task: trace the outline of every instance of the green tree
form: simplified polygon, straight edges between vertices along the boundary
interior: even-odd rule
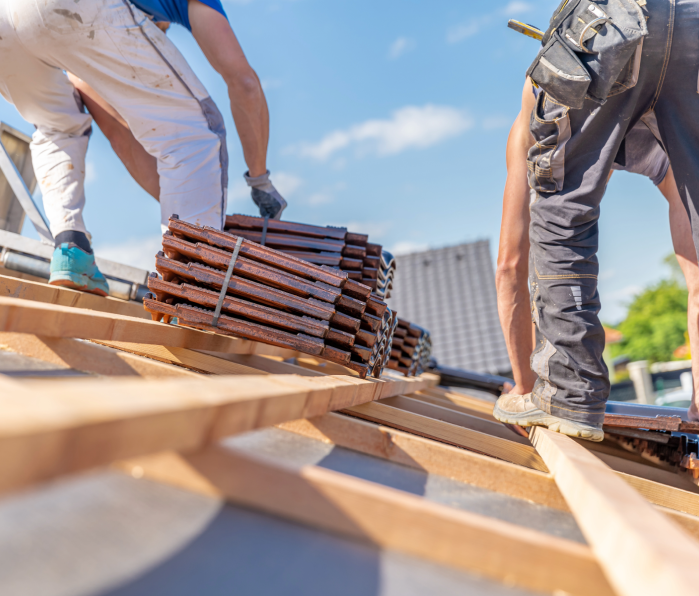
[[[685,343],[685,334],[687,330],[687,317],[688,291],[674,274],[672,279],[663,280],[647,288],[633,299],[626,318],[617,328],[622,332],[624,339],[619,343],[612,346],[612,356],[623,354],[627,355],[632,361],[647,360],[654,362],[671,361],[674,351]]]

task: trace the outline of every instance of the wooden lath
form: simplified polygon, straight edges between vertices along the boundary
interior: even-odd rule
[[[75,338],[108,341],[117,341],[245,354],[251,353],[294,356],[296,352],[273,347],[260,343],[183,327],[179,327],[128,316],[12,298],[0,298],[0,331],[22,333],[62,338]]]
[[[666,593],[676,595],[696,595],[699,584],[699,569],[695,563],[699,558],[699,545],[651,507],[641,495],[615,475],[612,470],[584,448],[565,436],[542,428],[537,428],[532,431],[533,442],[553,473],[557,484],[611,583],[619,594],[626,596],[648,596]]]
[[[191,455],[180,456],[168,453],[121,463],[120,467],[128,472],[137,467],[138,475],[206,494],[224,497],[232,501],[315,527],[365,541],[380,547],[393,549],[536,591],[584,596],[592,594],[603,596],[614,594],[595,559],[587,546],[495,519],[431,502],[421,497],[316,466],[292,468],[226,445],[217,445]]]
[[[699,536],[699,489],[666,470],[642,462],[616,448],[591,445],[538,429],[533,435],[534,446],[493,421],[490,402],[436,388],[437,378],[429,374],[412,380],[387,374],[380,380],[363,381],[338,369],[312,359],[298,358],[295,365],[281,360],[295,353],[244,340],[160,324],[104,310],[116,308],[93,300],[75,300],[63,290],[0,280],[28,298],[0,298],[0,347],[86,372],[120,378],[46,381],[21,381],[0,376],[0,490],[7,491],[53,477],[130,458],[138,459],[116,465],[129,471],[138,465],[150,478],[213,494],[285,517],[536,590],[577,594],[654,594],[663,588],[678,594],[690,594],[699,580],[693,566],[699,547],[689,536]],[[217,443],[229,435],[274,425],[286,430],[574,514],[592,548],[434,503],[356,478],[315,467],[292,469]],[[167,449],[181,452],[147,456]],[[330,412],[346,409],[351,416]],[[680,532],[672,519],[688,532]]]
[[[110,463],[118,459],[170,449],[192,451],[227,436],[292,420],[309,417],[406,392],[411,386],[418,390],[436,383],[438,378],[430,375],[398,381],[362,380],[350,377],[279,375],[239,375],[165,380],[111,378],[108,383],[101,379],[48,383],[26,380],[12,393],[5,392],[0,398],[0,491],[6,491],[59,475]]]
[[[123,315],[150,320],[150,315],[138,304],[134,302],[127,302],[116,298],[108,297],[104,298],[96,295],[56,286],[0,275],[0,297],[15,298],[32,301]]]

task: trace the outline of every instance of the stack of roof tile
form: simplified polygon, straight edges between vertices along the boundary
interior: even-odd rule
[[[368,235],[349,232],[346,228],[328,226],[324,227],[277,220],[268,220],[265,225],[265,218],[243,215],[232,215],[226,217],[225,231],[265,245],[290,255],[318,265],[324,265],[338,268],[347,273],[350,279],[360,282],[370,287],[377,296],[382,299],[389,297],[392,286],[395,267],[395,260],[391,254],[383,250],[382,246],[368,242]]]
[[[428,369],[432,348],[432,344],[429,332],[418,326],[399,318],[394,333],[390,358],[387,364],[388,368],[402,372],[407,376],[416,376]]]
[[[241,240],[218,322],[213,315],[239,238],[233,234],[185,222],[174,216],[169,220],[169,231],[163,236],[163,251],[156,256],[156,268],[163,279],[152,273],[147,284],[153,295],[143,301],[155,320],[177,318],[180,324],[236,336],[296,350],[348,366],[364,377],[368,374],[380,375],[390,356],[390,341],[397,319],[384,302],[371,293],[371,289],[338,269],[315,265],[247,239]]]

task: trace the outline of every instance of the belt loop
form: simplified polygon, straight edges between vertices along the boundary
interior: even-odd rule
[[[213,327],[218,327],[218,322],[229,284],[239,253],[243,241],[243,237],[238,237],[238,239],[228,267],[218,300],[213,319]]]

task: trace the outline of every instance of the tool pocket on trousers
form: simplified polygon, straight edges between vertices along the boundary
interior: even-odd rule
[[[613,85],[608,95],[610,97],[624,92],[636,86],[640,70],[642,56],[643,40],[641,40],[632,56]]]
[[[564,182],[565,154],[566,145],[571,136],[571,132],[568,107],[555,101],[545,93],[541,93],[537,99],[536,107],[532,113],[530,130],[536,142],[534,146],[529,150],[527,162],[529,181],[530,187],[538,193],[553,193],[562,190]]]
[[[527,72],[528,76],[558,102],[566,106],[576,109],[582,108],[591,80],[590,76],[578,57],[561,38],[559,34],[554,32]]]

